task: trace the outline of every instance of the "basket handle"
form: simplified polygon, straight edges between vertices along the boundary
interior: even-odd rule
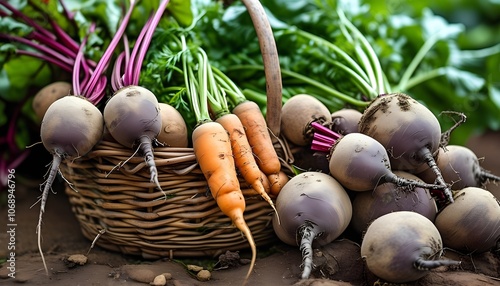
[[[266,119],[268,127],[274,136],[271,137],[278,138],[280,135],[281,114],[282,102],[282,80],[279,59],[276,44],[270,23],[262,5],[259,0],[242,0],[250,16],[256,31],[261,51],[263,62],[266,81],[267,106]]]

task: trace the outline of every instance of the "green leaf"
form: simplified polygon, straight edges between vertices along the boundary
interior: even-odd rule
[[[22,100],[26,95],[26,91],[31,87],[40,87],[45,85],[50,82],[51,76],[51,72],[47,64],[35,58],[27,56],[12,57],[11,60],[4,64],[3,68],[0,73],[0,97],[6,100],[16,102]]]
[[[167,9],[181,26],[188,26],[192,24],[193,18],[193,14],[191,8],[191,1],[189,0],[172,0],[167,4]]]

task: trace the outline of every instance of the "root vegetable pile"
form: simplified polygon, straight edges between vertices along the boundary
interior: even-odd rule
[[[448,144],[452,131],[465,122],[466,115],[449,130],[442,132],[442,124],[426,104],[411,95],[412,88],[429,79],[443,74],[443,67],[413,75],[418,65],[439,37],[430,37],[404,71],[396,70],[387,75],[368,38],[348,18],[340,6],[333,10],[342,40],[330,41],[282,21],[275,36],[286,42],[308,43],[293,52],[310,51],[306,64],[300,61],[296,65],[314,74],[322,70],[322,80],[341,79],[330,85],[294,71],[287,56],[283,62],[262,51],[263,66],[241,54],[253,48],[249,43],[228,58],[237,58],[238,65],[224,68],[221,56],[228,50],[220,49],[204,34],[214,10],[194,9],[188,13],[192,18],[182,23],[182,15],[176,15],[177,5],[167,10],[168,0],[160,0],[147,18],[134,12],[141,1],[124,1],[122,14],[107,36],[103,25],[93,22],[82,26],[62,2],[50,3],[64,12],[60,17],[71,35],[55,22],[48,10],[30,0],[25,5],[42,17],[31,19],[9,2],[0,0],[0,15],[9,25],[30,28],[22,33],[0,33],[3,48],[18,56],[34,58],[71,78],[54,81],[40,90],[33,98],[31,106],[40,126],[41,143],[52,156],[52,162],[39,199],[40,211],[37,227],[38,246],[45,270],[49,275],[43,252],[41,236],[42,218],[51,188],[62,164],[79,160],[104,141],[113,141],[135,156],[143,156],[149,176],[149,189],[159,189],[166,204],[169,198],[161,186],[171,186],[160,177],[154,148],[192,148],[197,175],[206,185],[206,195],[228,223],[220,228],[238,230],[251,252],[250,266],[242,284],[247,284],[256,264],[258,246],[251,229],[252,223],[246,220],[247,196],[240,183],[253,190],[252,196],[266,202],[270,208],[267,218],[273,221],[266,226],[273,229],[278,241],[297,247],[302,256],[300,280],[315,276],[314,249],[345,237],[356,239],[360,246],[360,256],[368,271],[387,283],[406,283],[419,280],[438,267],[457,267],[461,262],[446,259],[445,248],[469,255],[499,250],[500,242],[500,202],[486,188],[486,183],[500,181],[500,177],[485,170],[473,151],[463,146]],[[245,82],[245,76],[264,68],[267,76],[258,83],[265,83],[268,94],[264,95],[255,90],[257,85],[243,89],[233,77]],[[264,11],[259,1],[241,1],[249,11]],[[273,75],[269,66],[282,64],[290,68]],[[281,97],[282,72],[291,87]],[[257,26],[260,47],[272,44],[258,32],[262,27]],[[269,118],[277,119],[279,130],[270,130]],[[119,172],[126,160],[113,168],[111,172]],[[272,91],[281,93],[278,99],[267,95]],[[280,109],[277,114],[265,109],[273,106]],[[46,26],[34,19],[49,19]],[[317,63],[319,57],[321,64],[309,67],[309,61]],[[401,73],[397,83],[390,82]]]

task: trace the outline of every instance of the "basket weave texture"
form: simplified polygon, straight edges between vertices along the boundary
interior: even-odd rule
[[[208,188],[206,181],[196,162],[192,148],[157,147],[154,154],[163,193],[150,181],[149,169],[141,156],[134,156],[134,150],[122,146],[118,143],[103,141],[84,157],[60,167],[65,179],[72,184],[67,185],[65,191],[85,237],[93,241],[97,236],[96,245],[109,250],[151,259],[170,257],[216,256],[228,250],[235,251],[248,248],[248,243],[239,230],[233,226],[231,220],[220,211]],[[271,223],[273,209],[240,178],[240,182],[246,201],[245,219],[251,230],[258,247],[271,243],[276,239]]]

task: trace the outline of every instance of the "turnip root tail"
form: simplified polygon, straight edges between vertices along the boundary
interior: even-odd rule
[[[154,161],[153,149],[152,145],[151,140],[148,136],[141,136],[139,139],[140,145],[139,145],[142,152],[146,163],[150,170],[150,178],[151,182],[155,183],[156,187],[166,196],[165,192],[162,189],[159,182],[158,177],[158,173],[156,165]]]
[[[44,257],[41,244],[41,229],[43,217],[43,213],[45,212],[45,207],[50,190],[59,170],[59,167],[62,161],[61,155],[54,154],[47,180],[46,180],[40,200],[40,207],[39,220],[36,229],[37,237],[37,241],[38,247],[42,260],[46,274],[48,275],[48,269]]]
[[[400,177],[395,174],[391,172],[390,174],[384,175],[383,180],[384,182],[388,182],[398,185],[396,186],[408,187],[412,188],[417,187],[428,189],[435,189],[433,190],[444,189],[448,187],[445,185],[429,184],[422,181],[421,181]]]
[[[414,263],[414,267],[419,270],[425,271],[433,269],[442,266],[457,266],[461,264],[461,261],[449,260],[442,260],[444,259],[436,260],[429,260],[422,258],[418,258]]]
[[[315,238],[320,234],[320,230],[318,229],[317,224],[310,221],[305,221],[298,231],[298,235],[301,237],[300,244],[300,250],[302,254],[303,264],[303,269],[301,277],[303,279],[308,279],[312,270],[313,266],[313,253],[312,244]]]
[[[481,183],[485,183],[489,180],[496,182],[499,182],[500,180],[500,176],[498,176],[489,172],[483,168],[481,166],[480,171],[480,177]]]
[[[453,203],[454,201],[453,196],[451,191],[447,185],[442,175],[440,170],[437,165],[432,154],[431,153],[429,149],[425,148],[424,148],[420,150],[419,154],[424,160],[436,176],[436,181],[440,186],[444,186],[443,191],[444,194],[449,203]]]

